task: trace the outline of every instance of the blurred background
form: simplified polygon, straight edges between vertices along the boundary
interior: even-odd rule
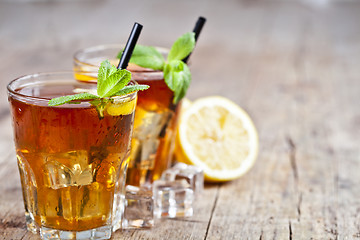
[[[0,86],[2,90],[0,97],[1,114],[8,114],[5,86],[10,80],[25,74],[47,71],[70,70],[72,66],[72,55],[79,49],[100,44],[125,42],[135,21],[144,25],[139,44],[169,47],[182,34],[192,30],[199,15],[206,17],[207,21],[190,62],[193,75],[193,81],[187,96],[192,99],[208,95],[223,95],[233,100],[254,114],[250,101],[267,94],[272,95],[286,91],[287,87],[299,78],[297,72],[304,72],[309,56],[313,59],[310,67],[331,68],[329,59],[337,58],[350,64],[355,64],[355,59],[359,60],[359,28],[354,27],[360,22],[360,1],[320,0],[232,0],[223,1],[215,0],[182,1],[148,0],[121,1],[116,0],[0,0]],[[258,88],[259,78],[264,82],[264,78],[279,79],[278,85],[275,82],[254,95],[254,89]],[[269,108],[258,103],[256,108],[261,111]],[[346,53],[347,59],[340,59]],[[311,78],[302,74],[303,78]]]

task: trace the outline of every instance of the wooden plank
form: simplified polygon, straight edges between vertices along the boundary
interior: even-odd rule
[[[17,167],[14,144],[13,141],[11,123],[9,114],[7,117],[0,122],[0,132],[2,133],[0,136],[0,183],[0,193],[0,239],[21,239],[27,232],[25,224],[24,207],[20,183],[20,178]]]
[[[189,19],[201,13],[209,18],[196,50],[191,59],[193,80],[188,96],[192,99],[209,95],[223,95],[233,100],[249,112],[259,130],[260,150],[257,162],[253,169],[239,180],[223,184],[207,185],[202,198],[198,200],[194,217],[184,219],[160,220],[154,229],[117,231],[112,239],[348,239],[360,239],[360,193],[358,189],[360,178],[358,171],[360,167],[360,125],[359,94],[360,30],[356,23],[360,22],[360,4],[355,1],[332,1],[327,5],[313,5],[297,1],[231,1],[226,4],[209,1],[206,6],[200,3],[180,2],[177,10],[165,14],[161,8],[151,8],[153,4],[144,2],[136,15],[147,24],[143,42],[157,45],[170,45],[174,38],[192,26],[192,21],[181,21],[177,19]],[[108,20],[120,4],[114,0],[104,5],[93,2],[85,6],[81,3],[61,2],[56,5],[57,11],[53,11],[55,3],[22,4],[0,3],[0,62],[0,86],[4,89],[9,80],[26,73],[49,70],[71,68],[71,55],[78,48],[104,42],[105,35],[107,42],[116,42],[127,37],[127,31],[114,31],[110,26],[104,27],[103,35],[94,36],[93,30],[83,26],[90,25],[97,29],[101,24],[91,17],[95,14]],[[14,151],[9,113],[5,94],[0,101],[0,239],[40,239],[26,230],[20,184]],[[32,18],[48,25],[34,25],[24,32],[21,22]],[[119,29],[128,29],[133,20],[124,12],[124,21],[119,21]],[[77,20],[81,9],[89,13],[83,25]],[[158,0],[158,4],[170,12],[175,5]],[[162,18],[155,19],[154,15],[162,16],[170,21],[165,23]],[[164,32],[163,38],[158,39],[158,32]],[[14,22],[15,11],[20,20]],[[129,3],[128,8],[137,5]],[[184,9],[191,9],[185,15]],[[177,28],[172,27],[177,22]]]
[[[218,192],[219,186],[216,184],[207,184],[203,193],[196,201],[194,208],[194,216],[186,218],[170,219],[157,219],[155,222],[155,227],[147,230],[142,229],[140,230],[129,230],[117,231],[114,235],[114,239],[184,239],[205,239],[207,229],[214,205]]]
[[[253,114],[260,136],[260,153],[256,165],[252,171],[236,182],[237,184],[242,183],[243,189],[235,185],[232,191],[221,192],[211,225],[208,239],[287,239],[292,235],[289,225],[290,219],[296,219],[298,213],[297,209],[298,199],[293,170],[287,138],[290,130],[295,129],[296,113],[296,99],[294,99],[293,92],[286,90],[296,85],[296,78],[292,64],[296,49],[300,43],[298,39],[303,34],[304,20],[306,14],[293,5],[276,6],[270,5],[265,8],[266,13],[262,23],[262,31],[258,36],[256,52],[253,53],[256,60],[251,74],[248,81],[254,85],[247,94],[246,108]],[[221,232],[217,229],[223,225]],[[250,88],[244,88],[245,92]],[[231,194],[239,191],[239,194]],[[230,202],[239,203],[235,205]],[[226,214],[222,214],[225,210]]]
[[[325,20],[321,15],[310,16],[310,21],[299,52],[296,67],[297,82],[296,87],[299,89],[297,95],[298,99],[297,104],[297,129],[291,133],[292,142],[290,142],[294,153],[294,160],[298,177],[297,187],[300,198],[298,207],[299,213],[297,221],[291,221],[292,235],[293,239],[312,238],[317,239],[322,238],[335,240],[336,236],[332,230],[336,225],[336,216],[334,216],[335,211],[328,208],[336,203],[334,196],[334,179],[337,169],[335,168],[334,159],[330,157],[327,150],[329,143],[324,139],[327,129],[324,118],[327,114],[332,112],[333,102],[327,100],[328,97],[332,95],[331,86],[329,79],[328,69],[335,63],[331,52],[332,44],[327,44],[328,36],[323,34],[332,26],[328,25],[317,24]]]
[[[250,239],[258,238],[263,239],[275,238],[306,239],[334,239],[338,238],[337,213],[338,198],[336,186],[336,178],[338,173],[337,160],[328,150],[334,148],[330,142],[325,140],[328,130],[335,126],[327,126],[323,119],[337,116],[338,112],[333,110],[338,107],[333,99],[337,94],[336,89],[345,89],[342,85],[335,89],[331,84],[331,80],[344,84],[342,78],[332,79],[328,71],[338,63],[330,51],[338,46],[325,44],[331,39],[322,38],[321,34],[330,30],[331,24],[318,26],[312,30],[312,25],[319,21],[327,21],[327,18],[318,18],[306,13],[299,16],[299,9],[292,13],[291,4],[289,8],[278,9],[277,14],[279,21],[274,23],[272,37],[265,46],[264,53],[279,50],[273,63],[266,63],[259,61],[259,68],[265,73],[253,76],[259,83],[252,93],[252,97],[257,96],[265,96],[268,104],[268,113],[263,107],[263,97],[256,102],[252,102],[250,109],[257,109],[262,117],[267,121],[260,126],[261,145],[268,147],[271,142],[269,136],[261,136],[261,132],[273,133],[272,137],[284,134],[278,144],[288,145],[289,151],[289,156],[284,158],[279,150],[270,153],[266,159],[272,163],[265,162],[264,156],[260,154],[258,162],[261,161],[261,170],[256,166],[254,170],[263,180],[264,188],[261,192],[261,197],[255,197],[254,204],[244,204],[233,209],[226,204],[218,204],[215,210],[211,227],[212,234],[210,239],[235,238],[234,235],[241,239],[245,238]],[[249,203],[237,195],[219,195],[218,203],[224,199],[228,202],[234,202]],[[244,180],[252,189],[247,189],[242,193],[249,196],[258,190],[259,180],[252,185],[248,176]],[[268,206],[268,202],[274,201],[273,195],[280,196],[283,191],[294,196],[287,201],[284,195],[276,200],[275,206],[282,207],[275,210]],[[276,171],[275,179],[270,177],[275,165],[281,163],[285,163],[288,158],[289,166],[283,167],[280,171]],[[270,212],[275,215],[274,226],[265,221]],[[244,213],[244,210],[252,207],[258,211]],[[357,236],[357,231],[343,237],[352,237]],[[284,177],[291,171],[294,179]],[[274,184],[278,187],[273,194],[268,189],[274,189]],[[345,164],[356,169],[357,164]],[[349,221],[357,222],[356,215]],[[280,61],[289,57],[289,63]],[[358,114],[359,109],[350,109]],[[224,209],[228,210],[227,214],[222,214]],[[276,37],[284,37],[280,42]],[[282,90],[279,95],[276,87]],[[218,226],[225,225],[220,231]],[[270,129],[279,129],[276,133]],[[265,211],[259,206],[266,206]],[[288,212],[283,209],[294,209]],[[264,55],[260,60],[266,59]],[[282,36],[288,31],[288,35]],[[342,46],[347,44],[342,42]],[[268,91],[273,88],[273,92]]]
[[[356,154],[358,147],[353,145],[354,140],[350,138],[341,138],[340,135],[349,135],[359,127],[352,124],[352,128],[342,128],[348,116],[352,117],[359,114],[359,109],[355,107],[351,108],[343,107],[340,103],[343,90],[348,95],[349,91],[355,93],[352,85],[348,78],[344,78],[344,71],[340,68],[342,59],[337,55],[337,50],[346,47],[351,49],[358,46],[349,39],[345,41],[337,41],[333,34],[339,28],[342,32],[345,26],[353,35],[356,30],[347,17],[352,10],[350,8],[340,14],[336,11],[324,17],[324,21],[313,25],[313,37],[308,44],[307,63],[304,67],[310,78],[302,78],[306,82],[310,82],[314,87],[303,92],[304,97],[308,103],[300,109],[304,117],[302,126],[303,130],[309,132],[301,138],[300,151],[305,155],[299,159],[305,158],[309,161],[300,161],[303,178],[302,191],[307,194],[303,196],[302,213],[301,218],[310,223],[306,225],[311,228],[311,237],[315,238],[340,239],[351,239],[359,233],[358,229],[354,228],[344,234],[339,234],[339,220],[339,216],[342,212],[340,206],[344,204],[341,191],[338,186],[339,176],[344,174],[343,169],[350,173],[350,169],[358,169],[358,163],[342,155],[342,145],[346,145],[352,153]],[[347,216],[346,222],[357,223],[356,213],[353,217]],[[357,195],[355,186],[346,190],[351,193]],[[352,181],[359,182],[359,176],[350,175]],[[353,203],[353,207],[358,208],[359,204]],[[299,233],[303,232],[301,227]]]
[[[355,26],[355,22],[360,20],[359,15],[354,13],[360,11],[360,5],[351,5],[351,8],[344,8],[338,5],[338,10],[332,14],[332,22],[334,26],[331,33],[334,37],[334,41],[338,47],[334,50],[337,62],[332,73],[334,78],[339,80],[333,83],[336,105],[333,118],[329,118],[329,127],[331,131],[329,139],[333,147],[331,152],[336,161],[338,172],[335,180],[336,196],[338,200],[337,209],[337,231],[339,239],[360,239],[360,194],[359,190],[360,178],[359,172],[360,166],[360,153],[359,149],[360,143],[360,124],[359,120],[360,113],[358,105],[360,101],[359,75],[360,71],[357,66],[360,59],[360,47],[358,43],[360,36],[360,30]],[[344,18],[345,15],[349,17]]]

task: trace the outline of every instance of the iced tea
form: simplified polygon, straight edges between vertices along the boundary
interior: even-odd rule
[[[115,211],[119,203],[120,195],[124,194],[124,174],[126,170],[133,124],[133,118],[136,101],[136,93],[131,94],[121,97],[116,101],[117,113],[112,115],[105,111],[104,116],[100,117],[97,111],[89,101],[81,101],[76,104],[67,104],[51,108],[47,104],[50,98],[73,94],[79,91],[96,89],[96,84],[82,83],[72,79],[72,73],[66,74],[45,74],[26,76],[13,81],[8,85],[9,100],[12,112],[16,152],[22,185],[27,226],[33,232],[41,232],[43,238],[80,238],[105,239],[110,238],[112,223],[117,216]]]
[[[163,171],[170,167],[174,145],[174,141],[176,132],[176,126],[178,115],[179,104],[173,104],[173,93],[168,87],[164,81],[162,72],[151,71],[149,72],[145,70],[141,71],[132,71],[133,79],[140,84],[146,84],[150,86],[148,90],[143,92],[139,92],[137,106],[135,114],[134,129],[131,147],[131,152],[129,166],[127,174],[127,184],[138,186],[144,184],[151,183],[155,180],[159,179]]]
[[[151,183],[160,177],[162,172],[170,166],[174,145],[176,131],[175,131],[178,114],[179,104],[175,105],[172,103],[173,99],[173,92],[169,89],[164,81],[163,74],[161,71],[154,71],[129,64],[128,70],[132,71],[132,78],[140,84],[146,84],[150,86],[148,90],[138,93],[138,100],[135,114],[133,138],[132,139],[130,160],[127,175],[127,184],[138,186],[141,185]],[[122,46],[116,45],[102,45],[78,51],[74,57],[74,70],[75,78],[81,81],[91,82],[96,81],[96,70],[102,60],[109,59],[115,66],[117,63],[116,55],[122,48]],[[163,55],[167,55],[167,49],[157,48]]]

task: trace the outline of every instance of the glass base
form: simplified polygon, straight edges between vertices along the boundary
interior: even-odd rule
[[[25,214],[27,229],[32,232],[32,233],[37,234],[41,231],[40,230],[36,223],[35,223],[34,219],[31,214],[26,211]]]
[[[37,225],[31,217],[32,216],[26,216],[26,221],[27,229],[33,233],[38,234],[40,234],[41,238],[45,240],[55,239],[74,240],[82,240],[89,239],[93,240],[104,239],[110,239],[111,237],[112,231],[112,227],[110,226],[105,226],[93,229],[82,231],[67,231],[42,227],[38,227]]]
[[[67,231],[52,229],[44,227],[43,226],[40,230],[40,234],[41,238],[45,240],[48,239],[65,239],[72,240],[89,239],[93,240],[98,239],[110,239],[112,231],[111,226],[103,226],[103,227],[77,232],[71,231]]]

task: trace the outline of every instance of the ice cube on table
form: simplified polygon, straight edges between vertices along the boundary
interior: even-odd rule
[[[183,163],[177,163],[177,164],[170,168],[164,171],[162,175],[162,179],[166,181],[172,181],[184,179],[185,180],[189,183],[196,196],[197,196],[203,191],[204,185],[204,177],[203,170],[200,168],[192,165],[188,165]]]
[[[125,209],[122,224],[122,229],[141,228],[151,228],[154,224],[154,203],[151,188],[151,186],[137,187],[130,185],[126,186],[125,203]]]
[[[153,182],[154,211],[155,217],[159,218],[163,217],[168,218],[184,217],[188,217],[193,215],[193,209],[194,193],[190,185],[186,180],[182,179],[183,180],[168,181],[162,180],[158,180]]]

